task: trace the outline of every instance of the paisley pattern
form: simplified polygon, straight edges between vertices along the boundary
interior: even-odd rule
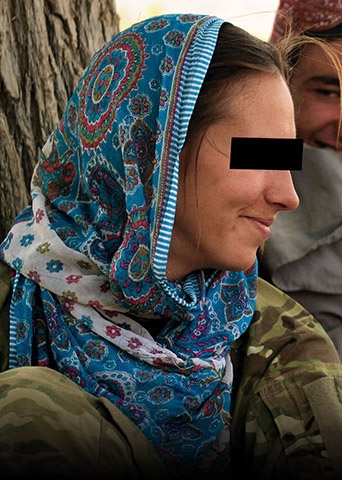
[[[80,121],[79,130],[83,148],[89,149],[98,146],[115,119],[115,113],[122,100],[129,95],[131,90],[135,88],[145,66],[144,62],[145,50],[141,36],[131,33],[123,36],[115,42],[111,42],[96,55],[86,73],[79,97],[79,115]]]
[[[1,248],[1,258],[12,267],[13,293],[10,326],[10,368],[31,365],[54,367],[93,395],[106,397],[139,426],[165,463],[181,478],[193,471],[226,479],[229,471],[229,414],[232,385],[232,366],[229,353],[231,343],[247,329],[253,315],[256,293],[257,268],[255,264],[248,272],[195,272],[180,281],[168,282],[165,272],[175,213],[180,151],[185,140],[188,124],[217,40],[218,32],[223,20],[212,17],[185,15],[166,15],[136,25],[115,37],[96,53],[69,102],[60,124],[47,141],[32,180],[32,204],[20,214]]]
[[[311,32],[312,34],[330,31],[341,25],[342,19],[342,5],[340,0],[307,0],[304,2],[300,0],[280,0],[274,22],[271,39],[274,43],[278,42],[290,31],[301,33]],[[341,35],[340,29],[337,35]]]

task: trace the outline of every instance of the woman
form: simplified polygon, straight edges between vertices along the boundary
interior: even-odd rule
[[[32,205],[20,215],[2,247],[2,259],[13,269],[10,314],[9,371],[2,374],[3,386],[0,432],[4,445],[2,466],[11,473],[29,464],[41,473],[54,471],[71,477],[87,472],[161,478],[169,473],[185,478],[212,475],[224,478],[231,474],[230,447],[230,416],[231,394],[240,394],[239,387],[232,388],[231,346],[248,328],[254,315],[257,290],[256,250],[268,236],[277,211],[295,208],[298,202],[288,171],[229,171],[230,138],[240,136],[293,138],[295,134],[292,101],[283,76],[285,67],[277,50],[215,17],[187,15],[165,15],[133,26],[109,42],[95,55],[76,90],[59,125],[44,148],[32,182]],[[35,453],[28,461],[18,447],[18,432]],[[338,361],[330,344],[319,363]],[[273,324],[283,304],[274,307],[271,302]],[[238,377],[246,399],[249,391],[243,377]],[[237,438],[245,420],[246,414],[233,433]],[[237,372],[243,365],[236,345]],[[244,410],[234,405],[235,418]],[[328,364],[338,377],[340,369]],[[329,458],[322,458],[323,465],[331,465]],[[273,355],[260,356],[267,362]],[[18,409],[23,415],[12,418]],[[313,369],[321,377],[321,370]]]

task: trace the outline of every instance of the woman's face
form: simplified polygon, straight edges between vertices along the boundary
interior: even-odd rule
[[[286,82],[279,76],[259,73],[251,74],[242,82],[229,89],[227,96],[227,103],[234,114],[207,129],[200,145],[186,143],[180,155],[180,172],[175,223],[169,253],[167,272],[169,280],[183,277],[187,274],[198,269],[209,268],[238,271],[247,269],[254,263],[258,246],[270,236],[270,228],[279,210],[291,210],[298,206],[298,200],[289,171],[263,170],[229,170],[231,137],[296,138],[292,100]],[[275,153],[274,162],[276,168],[277,158]]]

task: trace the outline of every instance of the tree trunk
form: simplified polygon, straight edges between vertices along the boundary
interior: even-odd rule
[[[66,104],[91,57],[103,44],[118,32],[119,21],[115,7],[115,0],[0,0],[0,241],[4,238],[18,213],[29,203],[29,187],[33,169],[39,158],[40,151],[49,135],[54,129],[65,108]]]

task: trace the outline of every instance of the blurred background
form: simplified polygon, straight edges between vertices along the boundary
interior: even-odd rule
[[[116,0],[116,4],[117,12],[120,18],[120,30],[124,30],[134,23],[156,15],[167,13],[183,13],[206,14],[217,16],[222,18],[244,29],[262,39],[267,40],[270,36],[275,13],[280,0],[170,0]]]

